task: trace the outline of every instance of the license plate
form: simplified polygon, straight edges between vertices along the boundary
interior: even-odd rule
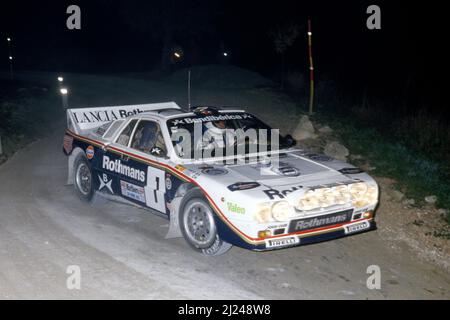
[[[345,233],[348,234],[356,232],[367,229],[371,226],[370,225],[368,221],[363,221],[361,222],[345,226]]]
[[[266,246],[266,248],[270,248],[288,246],[298,244],[300,241],[298,237],[285,237],[287,238],[283,238],[267,239],[265,240]]]

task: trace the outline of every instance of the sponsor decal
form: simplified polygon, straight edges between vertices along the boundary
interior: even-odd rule
[[[301,219],[294,220],[290,222],[289,232],[294,232],[323,227],[342,223],[350,221],[353,211],[353,209],[343,211],[334,213],[320,216]]]
[[[275,199],[284,199],[287,194],[292,192],[303,188],[303,186],[295,186],[288,189],[283,190],[271,189],[267,189],[262,191],[272,200]]]
[[[267,227],[267,229],[279,229],[286,228],[287,226],[287,224],[281,224],[277,225],[272,225]]]
[[[228,186],[227,187],[231,192],[245,190],[256,188],[260,186],[261,185],[257,182],[238,182]]]
[[[82,123],[108,122],[122,118],[124,118],[144,112],[138,108],[128,111],[123,109],[115,110],[106,110],[78,112],[73,112],[74,118],[77,124]]]
[[[113,195],[114,193],[111,186],[112,182],[112,178],[111,181],[107,175],[108,174],[103,174],[103,178],[102,176],[101,178],[99,174],[98,177],[100,182],[100,186],[99,188],[100,192],[105,186]]]
[[[265,240],[266,246],[266,248],[270,248],[288,246],[299,244],[300,240],[298,237],[283,237],[285,238],[281,238],[269,239]]]
[[[343,168],[337,171],[341,172],[343,174],[357,174],[365,172],[359,168]]]
[[[63,147],[66,153],[69,154],[70,154],[73,149],[73,137],[68,135],[64,135],[63,142]]]
[[[170,190],[172,189],[172,182],[170,176],[166,176],[165,180],[165,184],[167,189]]]
[[[353,224],[347,225],[344,228],[346,234],[348,234],[358,232],[369,228],[370,226],[369,222],[367,221],[364,221]]]
[[[123,196],[145,203],[146,201],[144,188],[122,180],[120,182],[121,188],[121,192]]]
[[[89,145],[86,150],[86,156],[88,160],[89,158],[89,160],[93,158],[95,153],[94,147],[91,145]]]
[[[236,204],[231,202],[227,202],[228,211],[235,213],[241,214],[245,214],[245,208],[241,207],[240,207]]]
[[[153,147],[151,150],[151,154],[153,155],[157,155],[160,156],[162,151],[161,149],[157,147]]]
[[[201,172],[208,175],[213,175],[215,176],[220,175],[224,175],[228,173],[229,172],[225,169],[221,168],[207,167],[209,168],[202,169],[202,171]]]
[[[181,165],[177,165],[176,164],[175,169],[177,169],[177,170],[182,172],[186,170],[186,167],[185,167]]]
[[[124,175],[130,178],[137,180],[141,182],[145,182],[145,172],[138,169],[136,169],[122,163],[120,159],[117,159],[113,161],[107,156],[103,156],[102,167],[107,170],[120,174]]]
[[[172,126],[176,126],[180,124],[186,124],[199,123],[212,121],[231,120],[240,120],[250,118],[252,118],[252,116],[248,114],[224,114],[222,115],[210,115],[202,117],[192,117],[188,118],[176,119],[172,120]]]

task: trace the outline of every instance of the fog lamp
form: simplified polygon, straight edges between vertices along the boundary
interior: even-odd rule
[[[271,234],[270,230],[260,230],[262,231],[258,231],[258,238],[266,238],[271,236]]]
[[[364,219],[369,219],[373,217],[373,213],[372,211],[368,211],[364,213],[363,216]]]

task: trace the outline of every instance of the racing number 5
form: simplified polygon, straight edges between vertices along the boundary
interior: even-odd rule
[[[166,213],[165,199],[164,195],[165,193],[165,171],[149,166],[147,169],[147,185],[145,186],[146,204],[153,209],[155,209],[161,212]]]

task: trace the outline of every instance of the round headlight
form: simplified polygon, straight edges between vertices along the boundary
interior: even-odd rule
[[[275,220],[280,221],[285,221],[287,220],[294,215],[294,208],[286,201],[282,201],[275,203],[272,207],[272,216]]]
[[[359,198],[363,196],[367,192],[368,188],[367,184],[362,182],[358,182],[358,183],[351,184],[349,188],[351,195],[355,198]]]
[[[305,194],[299,201],[297,208],[304,211],[315,209],[319,207],[320,206],[320,202],[316,194],[313,190],[308,190]]]
[[[272,219],[270,208],[270,206],[266,204],[264,205],[258,205],[256,211],[254,215],[254,219],[259,223],[266,223],[271,221]]]

